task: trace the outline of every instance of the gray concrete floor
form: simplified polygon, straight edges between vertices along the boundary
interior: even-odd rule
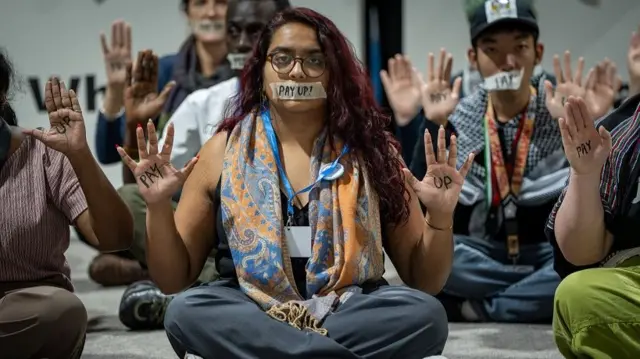
[[[67,256],[72,268],[72,276],[77,293],[88,309],[90,320],[88,337],[82,358],[91,359],[153,359],[176,358],[167,340],[163,331],[143,332],[130,332],[118,322],[117,313],[120,298],[124,288],[102,288],[88,279],[87,267],[95,252],[76,240],[72,240]],[[444,355],[449,359],[534,359],[561,358],[554,347],[550,326],[524,325],[473,324],[451,324],[449,338]],[[400,283],[391,266],[386,274],[393,283]]]

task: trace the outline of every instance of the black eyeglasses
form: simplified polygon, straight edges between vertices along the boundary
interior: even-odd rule
[[[309,78],[316,78],[322,76],[326,68],[326,62],[323,54],[314,54],[304,58],[290,55],[286,53],[281,52],[266,56],[267,59],[271,64],[274,71],[280,74],[289,74],[294,68],[296,63],[300,63],[303,71]]]

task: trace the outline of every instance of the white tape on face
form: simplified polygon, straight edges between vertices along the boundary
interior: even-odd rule
[[[484,79],[484,86],[487,91],[495,91],[516,90],[520,88],[524,71],[524,68],[520,70],[516,70],[509,72],[501,72],[489,77]]]
[[[214,20],[206,19],[208,20],[192,21],[191,24],[192,31],[194,34],[207,35],[215,35],[224,36],[226,33],[226,25],[224,20]]]
[[[226,56],[230,64],[232,70],[239,70],[243,69],[247,59],[249,58],[250,54],[251,53],[230,53]]]
[[[321,82],[306,83],[302,83],[291,81],[286,82],[279,82],[271,83],[270,85],[274,98],[282,100],[307,100],[322,99],[328,97]]]

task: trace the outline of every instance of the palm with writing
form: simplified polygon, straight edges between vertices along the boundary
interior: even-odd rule
[[[125,164],[129,167],[136,179],[141,194],[147,204],[152,204],[161,202],[166,200],[170,200],[173,195],[184,183],[196,164],[198,157],[192,159],[180,170],[175,169],[170,162],[170,158],[174,139],[174,128],[172,122],[167,128],[166,140],[160,153],[158,149],[158,138],[153,121],[148,121],[147,126],[147,130],[149,142],[147,147],[142,126],[138,126],[136,130],[139,157],[140,161],[136,163],[126,152],[123,148],[118,146],[117,150]]]
[[[562,68],[558,55],[554,56],[554,72],[556,77],[557,83],[555,90],[549,80],[545,81],[546,101],[546,106],[550,113],[555,119],[564,116],[564,104],[567,98],[571,96],[583,98],[587,103],[594,120],[595,120],[606,114],[613,104],[615,98],[617,75],[615,64],[606,59],[590,70],[583,80],[584,61],[583,57],[579,58],[575,73],[572,72],[571,63],[571,55],[569,51],[566,51],[563,58],[564,68]]]
[[[415,178],[407,168],[403,170],[406,177],[409,181],[409,183],[424,206],[430,210],[448,214],[453,212],[457,204],[464,180],[473,162],[474,154],[469,154],[466,160],[460,170],[456,170],[457,152],[456,136],[452,135],[450,141],[449,153],[447,157],[444,127],[441,126],[438,133],[438,148],[437,159],[434,153],[432,140],[429,131],[425,131],[424,141],[425,143],[425,152],[427,167],[427,171],[424,178],[420,181]]]
[[[140,51],[138,55],[135,66],[127,65],[126,72],[125,107],[127,124],[131,126],[144,122],[159,115],[175,83],[172,81],[165,86],[159,95],[157,91],[158,83],[158,57],[150,50]]]
[[[417,73],[408,57],[399,54],[388,60],[388,72],[382,69],[380,73],[382,83],[390,105],[394,113],[394,116],[399,126],[406,126],[415,116],[419,110],[421,99],[421,95]]]
[[[45,88],[45,106],[49,117],[50,127],[48,130],[38,129],[26,129],[22,132],[41,141],[47,146],[66,155],[72,154],[87,149],[86,131],[82,113],[76,93],[72,90],[67,90],[63,82],[54,77],[47,82]]]
[[[116,86],[123,89],[125,85],[126,75],[126,67],[132,62],[132,52],[131,48],[132,44],[132,37],[130,25],[124,21],[118,20],[113,23],[111,27],[111,46],[108,46],[106,35],[103,32],[100,36],[102,50],[106,69],[107,81],[110,86]]]
[[[440,54],[439,62],[437,70],[435,68],[435,59],[432,53],[428,54],[427,82],[423,79],[422,75],[418,75],[421,91],[421,102],[427,119],[441,125],[446,124],[448,117],[454,110],[460,99],[461,77],[456,78],[452,87],[450,82],[453,60],[451,53],[446,53],[446,49],[441,49]]]
[[[599,176],[602,168],[612,148],[612,140],[609,132],[603,127],[596,129],[588,108],[584,100],[574,97],[570,97],[565,104],[566,117],[559,118],[559,124],[564,150],[571,167],[573,173],[579,175],[594,175]]]
[[[546,100],[546,106],[553,118],[558,118],[564,115],[564,103],[569,96],[584,97],[585,91],[583,84],[584,58],[579,57],[575,72],[572,71],[571,60],[571,55],[570,51],[565,51],[563,59],[564,69],[561,64],[559,56],[555,55],[553,59],[554,74],[557,82],[555,89],[549,80],[545,80]],[[588,78],[592,78],[594,69],[591,69]]]

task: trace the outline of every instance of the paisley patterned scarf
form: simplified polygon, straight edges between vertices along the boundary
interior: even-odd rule
[[[309,218],[312,236],[312,255],[306,266],[307,292],[309,298],[302,298],[295,283],[285,235],[285,220],[282,214],[280,180],[275,158],[267,137],[262,119],[257,114],[250,114],[230,134],[224,158],[221,189],[221,205],[223,225],[228,240],[241,289],[273,317],[300,329],[308,329],[327,334],[321,324],[326,315],[346,300],[366,281],[380,279],[384,271],[382,240],[378,200],[364,168],[353,153],[343,156],[344,175],[332,182],[321,182],[309,194]],[[332,150],[325,130],[314,143],[311,162],[311,178],[315,181],[322,165],[330,163],[337,158],[340,151]],[[342,144],[336,139],[335,144]]]

